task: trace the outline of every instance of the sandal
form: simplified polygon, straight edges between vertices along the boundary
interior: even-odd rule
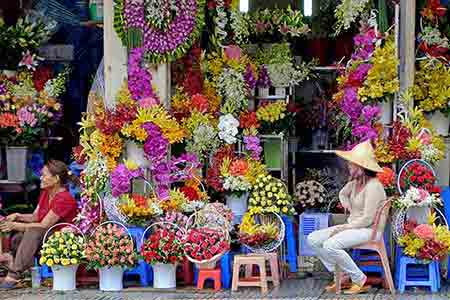
[[[353,283],[349,289],[344,290],[344,292],[343,293],[347,295],[354,295],[363,293],[367,293],[371,287],[370,285],[365,285],[367,281],[367,276],[366,276],[363,282],[360,284]]]
[[[351,287],[350,278],[347,276],[342,276],[341,281],[341,289],[347,289]],[[337,290],[336,282],[333,281],[331,284],[325,287],[325,291],[329,293],[335,293]]]
[[[17,282],[7,281],[3,281],[0,285],[0,290],[9,290],[17,288],[17,287],[19,283],[17,280]]]

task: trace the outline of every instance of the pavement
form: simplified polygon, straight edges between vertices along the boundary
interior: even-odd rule
[[[217,292],[208,289],[199,291],[193,288],[182,288],[175,290],[162,291],[152,289],[132,288],[126,289],[122,292],[118,293],[109,293],[101,292],[95,289],[82,289],[71,293],[54,292],[49,289],[45,288],[37,290],[27,289],[20,289],[9,291],[0,291],[0,300],[116,300],[203,300],[266,300],[334,300],[336,299],[359,300],[450,300],[450,284],[444,283],[439,293],[432,294],[426,289],[418,289],[410,290],[401,295],[391,296],[388,291],[376,287],[371,289],[368,294],[353,296],[338,295],[326,293],[323,290],[328,281],[322,279],[312,278],[305,279],[292,279],[284,280],[279,289],[271,289],[267,295],[261,295],[259,289],[249,288],[240,288],[236,293],[229,290],[224,290]]]

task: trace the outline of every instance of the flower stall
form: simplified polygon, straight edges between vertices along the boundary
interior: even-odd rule
[[[378,164],[383,168],[376,176],[391,204],[386,246],[394,265],[414,264],[421,268],[434,268],[450,251],[450,237],[442,192],[449,183],[450,171],[448,166],[450,113],[450,79],[447,5],[437,0],[428,0],[414,10],[402,1],[328,1],[312,1],[312,15],[298,5],[273,8],[267,3],[253,4],[246,10],[243,0],[197,0],[143,1],[115,0],[104,3],[104,22],[87,22],[104,36],[104,56],[93,81],[85,113],[80,116],[72,158],[81,170],[77,217],[73,220],[77,231],[53,231],[43,243],[38,263],[53,269],[53,290],[75,290],[78,265],[85,266],[98,274],[99,290],[120,291],[137,283],[133,280],[138,276],[140,285],[157,289],[173,289],[194,283],[200,290],[206,277],[214,279],[216,287],[237,289],[241,282],[256,277],[264,293],[270,279],[276,285],[297,273],[314,273],[321,267],[307,243],[307,236],[315,230],[342,223],[348,215],[348,208],[339,201],[341,190],[348,179],[347,172],[335,155],[335,150],[351,150],[355,145],[371,140]],[[0,50],[0,141],[6,155],[7,182],[27,180],[27,169],[32,151],[50,149],[56,124],[67,125],[66,115],[71,107],[65,98],[72,88],[67,81],[78,65],[54,65],[40,56],[40,48],[54,36],[60,39],[62,18],[33,12],[24,15],[13,25],[0,22]],[[250,265],[270,265],[270,275],[255,271]],[[355,250],[352,255],[357,262],[366,253]],[[235,278],[244,264],[246,280]],[[363,271],[373,270],[371,261],[363,264]],[[87,11],[87,5],[78,2],[80,14]],[[415,19],[420,20],[417,32],[413,32]]]

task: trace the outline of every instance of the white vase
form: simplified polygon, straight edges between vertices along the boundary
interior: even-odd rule
[[[450,122],[450,118],[446,115],[439,111],[435,111],[435,112],[428,114],[427,115],[427,116],[431,123],[433,127],[439,135],[446,136],[448,136],[449,132]]]
[[[27,179],[27,171],[28,147],[6,147],[6,152],[7,176],[9,181],[17,181],[22,182]]]
[[[154,279],[153,277],[153,282],[154,288],[164,289],[168,289],[175,288],[176,286],[176,265],[174,264],[167,264],[157,263],[153,265],[152,264]]]
[[[245,193],[240,196],[237,196],[233,194],[228,195],[227,194],[225,198],[227,207],[233,212],[233,219],[232,223],[235,224],[239,224],[244,214],[246,213],[248,205],[248,193]]]
[[[71,291],[76,289],[76,272],[78,268],[78,265],[73,265],[65,266],[59,265],[55,265],[51,267],[53,274],[53,291]]]
[[[101,291],[119,291],[123,289],[123,274],[124,272],[123,267],[119,266],[115,266],[113,267],[104,267],[99,269],[99,287]]]
[[[10,79],[11,78],[12,78],[16,77],[17,73],[17,71],[15,70],[2,70],[2,74],[6,76],[6,77]]]
[[[383,125],[388,125],[392,123],[393,119],[393,101],[391,97],[389,97],[389,99],[378,104],[378,106],[381,110],[381,118],[380,120]]]
[[[150,166],[150,162],[146,159],[143,147],[139,146],[139,145],[132,141],[127,141],[126,145],[125,146],[126,154],[126,158],[131,160],[136,163],[139,167],[146,168]]]

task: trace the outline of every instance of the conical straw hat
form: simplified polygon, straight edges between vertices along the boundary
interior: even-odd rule
[[[362,167],[371,171],[378,172],[382,172],[382,168],[379,166],[375,157],[374,150],[370,142],[371,141],[365,141],[355,146],[352,150],[348,151],[343,151],[337,150],[335,151],[336,155],[346,160],[354,163]]]

